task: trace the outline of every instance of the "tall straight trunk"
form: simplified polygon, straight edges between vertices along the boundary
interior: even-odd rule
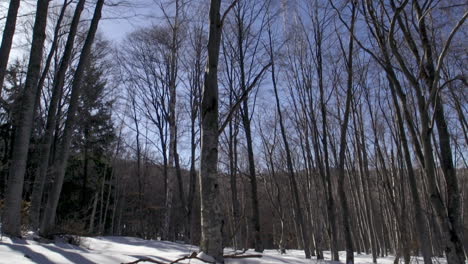
[[[109,164],[106,164],[101,181],[100,197],[99,212],[99,219],[97,232],[98,234],[100,233],[100,229],[105,223],[105,219],[103,219],[104,209],[104,201],[105,203],[104,197],[106,180],[106,176]]]
[[[335,203],[333,195],[333,189],[330,172],[327,124],[327,111],[325,99],[325,94],[323,72],[323,39],[324,29],[321,24],[322,22],[319,17],[318,8],[315,8],[312,19],[313,30],[315,45],[315,59],[320,102],[320,108],[322,120],[321,125],[322,135],[321,139],[323,151],[323,164],[319,164],[319,168],[322,168],[320,174],[322,175],[325,194],[327,218],[329,226],[327,231],[330,238],[330,242],[331,260],[335,261],[339,261],[338,244],[336,227],[335,208]],[[314,6],[318,6],[317,0]],[[319,143],[317,139],[316,146]],[[317,149],[315,153],[319,153]]]
[[[169,170],[167,187],[165,208],[166,212],[164,222],[164,238],[170,240],[175,240],[174,233],[170,231],[174,228],[171,226],[172,220],[174,198],[173,197],[177,187],[177,182],[179,186],[180,203],[185,210],[185,200],[182,185],[182,180],[180,176],[180,172],[177,149],[177,134],[176,111],[177,95],[176,86],[178,70],[178,38],[179,16],[179,1],[176,0],[175,15],[175,20],[172,27],[172,35],[169,71],[168,75],[169,77],[169,109],[168,113],[169,135]]]
[[[398,130],[404,155],[404,159],[407,170],[407,174],[409,181],[410,191],[413,203],[415,215],[416,227],[418,239],[425,264],[432,264],[432,254],[429,235],[430,230],[424,217],[424,214],[419,194],[418,186],[412,163],[411,156],[406,135],[406,132],[404,128],[403,118],[400,109],[397,98],[394,91],[393,84],[389,82],[391,89],[392,99],[395,107],[397,126],[398,124]]]
[[[259,206],[257,182],[253,149],[253,142],[251,130],[251,124],[249,112],[248,103],[245,99],[243,103],[242,114],[242,120],[246,139],[247,147],[247,152],[249,168],[250,189],[251,193],[250,199],[251,197],[252,222],[252,226],[253,230],[255,251],[258,252],[263,252],[263,247],[261,238]]]
[[[54,182],[48,198],[43,221],[42,221],[40,233],[46,236],[50,235],[54,228],[55,222],[56,211],[59,200],[65,174],[73,132],[73,128],[75,124],[76,114],[79,101],[78,101],[81,91],[83,79],[86,67],[88,66],[91,55],[91,51],[94,40],[101,17],[102,9],[104,4],[104,0],[98,0],[96,6],[89,30],[83,47],[73,81],[69,107],[61,144],[57,158],[53,165],[55,176]]]
[[[195,125],[193,121],[191,128],[191,155],[190,159],[189,184],[187,200],[187,216],[186,229],[185,231],[186,237],[189,242],[193,242],[192,239],[193,232],[192,227],[192,219],[194,203],[196,183],[196,173],[195,162],[196,148],[195,135],[196,131],[195,130]]]
[[[13,236],[21,236],[21,213],[22,194],[27,160],[33,121],[35,99],[37,91],[37,85],[39,80],[40,74],[44,43],[46,35],[47,16],[49,4],[49,0],[38,0],[35,21],[33,31],[33,35],[30,55],[27,75],[24,89],[22,93],[20,110],[16,128],[8,179],[8,187],[5,199],[5,206],[2,221],[2,229],[5,234]]]
[[[113,166],[114,164],[115,159],[114,158],[111,164],[111,172],[108,186],[107,191],[107,195],[105,204],[104,209],[104,213],[102,217],[102,219],[103,219],[99,228],[99,233],[100,235],[104,235],[105,232],[106,234],[106,225],[108,212],[109,210],[110,200],[112,192],[112,183],[114,179],[115,175],[115,170]]]
[[[222,30],[222,22],[220,12],[221,0],[211,0],[209,16],[210,23],[208,43],[208,54],[207,65],[205,73],[204,88],[202,93],[201,112],[201,147],[200,170],[199,178],[200,182],[201,204],[201,243],[200,248],[202,252],[212,256],[219,262],[224,263],[223,250],[222,232],[224,221],[223,221],[221,205],[222,200],[219,188],[217,167],[218,161],[218,140],[219,136],[218,127],[218,73],[218,69],[220,45]]]
[[[360,162],[361,170],[361,182],[363,189],[364,201],[366,205],[366,216],[368,224],[368,232],[371,244],[372,257],[373,263],[377,263],[377,244],[374,225],[375,222],[373,213],[375,208],[374,199],[372,199],[371,190],[374,190],[369,186],[370,182],[370,174],[368,162],[367,149],[365,140],[364,129],[364,121],[362,115],[362,109],[360,106],[359,111],[354,111],[358,114],[354,119],[355,123],[354,123],[356,131],[356,142],[358,154],[358,158],[362,161]],[[358,119],[358,125],[356,122],[356,118]]]
[[[453,254],[454,263],[460,262],[463,263],[466,259],[464,250],[463,239],[464,231],[461,210],[461,194],[454,164],[452,154],[452,149],[450,141],[450,135],[445,117],[441,98],[437,96],[436,101],[433,105],[434,111],[434,115],[438,132],[439,146],[441,161],[441,165],[443,173],[447,186],[447,207],[448,219],[451,225],[448,239],[453,245],[455,252],[451,249],[446,249],[446,255]]]
[[[436,93],[435,99],[426,103],[425,111],[427,112],[430,104],[434,111],[434,117],[437,128],[439,138],[440,161],[447,188],[447,200],[446,211],[448,223],[441,226],[448,226],[448,230],[443,230],[446,234],[446,252],[448,263],[464,263],[466,259],[463,244],[463,225],[461,221],[461,205],[459,185],[453,160],[450,140],[450,136],[442,102],[440,95]],[[439,73],[434,64],[433,49],[428,30],[429,29],[426,25],[426,17],[423,13],[424,11],[416,0],[414,5],[419,21],[419,33],[421,37],[421,41],[424,51],[424,68],[421,75],[426,84],[428,92],[431,93],[435,89],[439,89]],[[462,19],[457,23],[461,26],[467,18],[467,12],[465,12]],[[443,59],[443,52],[437,59],[438,60]],[[449,39],[445,45],[450,45]],[[454,34],[457,28],[455,27],[453,32]],[[442,211],[438,214],[442,215]]]
[[[92,211],[90,217],[90,223],[88,231],[91,235],[93,233],[94,229],[95,221],[95,217],[97,209],[99,195],[99,191],[96,191],[93,200],[93,204]]]
[[[424,159],[421,144],[419,141],[413,119],[408,108],[406,96],[394,70],[392,64],[390,52],[387,45],[387,38],[379,27],[380,25],[375,14],[372,17],[372,23],[376,33],[376,39],[378,42],[384,58],[383,67],[386,72],[392,97],[392,100],[396,110],[399,134],[402,144],[404,154],[405,163],[407,170],[410,186],[410,191],[413,202],[415,213],[416,227],[418,240],[420,244],[425,264],[432,264],[432,255],[430,241],[430,231],[424,218],[424,214],[421,201],[419,195],[418,187],[415,173],[413,169],[409,147],[404,126],[403,117],[406,122],[413,142],[416,156],[424,168]],[[374,14],[373,9],[372,1],[366,1],[366,8],[371,10],[370,14]],[[402,105],[400,110],[396,94],[399,97]],[[377,149],[380,152],[378,156],[382,156],[377,140]],[[374,127],[374,137],[378,140],[376,133]],[[383,160],[382,165],[386,164]]]
[[[407,222],[409,213],[407,209],[406,192],[406,181],[404,180],[403,157],[401,146],[397,145],[398,148],[396,158],[398,161],[398,165],[397,167],[399,171],[400,191],[401,208],[399,214],[400,215],[396,215],[396,220],[399,228],[400,236],[400,245],[399,250],[402,252],[405,264],[410,264],[411,260],[410,243],[410,239]]]
[[[120,192],[121,194],[120,187],[121,189],[120,182],[120,175],[116,175],[114,179],[113,183],[115,187],[114,188],[113,197],[114,195],[112,210],[111,222],[110,227],[110,235],[114,235],[116,233],[115,228],[116,219],[117,211],[118,210],[117,207],[121,199],[121,197]],[[120,209],[124,206],[120,206],[120,208],[118,209]]]
[[[253,230],[255,252],[263,252],[264,249],[261,237],[261,223],[260,219],[257,180],[253,147],[253,141],[252,136],[250,115],[248,101],[248,96],[242,101],[241,117],[246,139],[248,160],[251,195],[251,203],[252,217],[251,222]],[[243,93],[247,93],[247,83],[245,69],[244,30],[243,20],[240,18],[237,25],[238,35],[239,60],[240,80],[241,89]],[[240,7],[237,11],[240,12]],[[237,16],[241,17],[238,13]]]
[[[311,259],[310,244],[310,239],[309,235],[308,230],[305,223],[299,195],[300,190],[299,190],[293,165],[289,143],[287,137],[286,130],[284,124],[283,119],[278,92],[276,81],[275,72],[275,64],[272,44],[271,33],[269,28],[269,43],[272,72],[272,80],[276,102],[276,110],[278,114],[280,129],[286,153],[286,159],[290,184],[291,184],[294,206],[296,213],[295,215],[304,248],[305,256],[307,259]]]
[[[265,159],[270,168],[266,167],[269,169],[269,174],[271,175],[271,179],[275,187],[276,191],[276,195],[273,197],[267,189],[267,194],[270,198],[273,206],[278,215],[280,223],[280,230],[279,239],[277,243],[281,254],[286,254],[285,239],[285,216],[284,209],[282,203],[282,198],[283,196],[281,190],[282,185],[278,181],[273,157],[276,141],[276,135],[272,143],[270,149],[264,136],[262,131],[261,135],[265,150]],[[276,133],[276,125],[274,129],[274,136]],[[266,183],[267,181],[265,179],[265,184],[267,187]],[[273,193],[273,186],[272,191]]]
[[[123,122],[120,126],[119,133],[117,140],[117,144],[111,160],[109,165],[111,168],[110,178],[109,181],[107,195],[102,224],[99,228],[99,234],[104,234],[106,230],[106,222],[110,204],[110,200],[112,193],[112,187],[116,177],[116,169],[115,171],[116,164],[116,160],[119,155],[122,139]],[[115,205],[117,198],[118,200],[117,195],[114,195],[114,203]],[[114,189],[118,189],[115,183],[114,185]],[[113,231],[113,227],[112,225],[111,231],[111,234]],[[112,218],[114,217],[114,208]],[[112,220],[112,224],[113,224],[113,218]]]
[[[86,192],[88,179],[89,165],[89,153],[88,149],[89,139],[89,129],[87,124],[85,124],[83,135],[84,146],[83,153],[83,174],[81,186],[80,202],[80,206],[81,208],[85,207],[87,198],[87,196]]]
[[[340,143],[338,166],[338,193],[340,197],[342,215],[342,219],[344,227],[344,233],[346,249],[346,264],[354,264],[354,248],[351,230],[350,216],[346,193],[344,188],[345,182],[345,165],[346,139],[353,92],[353,62],[354,40],[353,36],[356,16],[356,3],[351,2],[352,8],[352,12],[350,34],[348,50],[348,57],[346,61],[347,75],[347,84],[346,101],[343,124],[341,124],[340,135]]]
[[[428,179],[430,194],[430,199],[435,211],[444,234],[445,246],[445,252],[447,256],[447,260],[449,264],[460,263],[464,263],[464,257],[463,246],[460,240],[460,233],[457,233],[456,222],[457,220],[450,218],[454,216],[446,213],[450,212],[443,201],[442,195],[438,186],[436,175],[436,171],[433,148],[430,135],[431,135],[431,129],[429,126],[430,119],[427,112],[423,111],[424,107],[422,103],[422,97],[419,97],[418,103],[421,116],[422,129],[421,134],[421,139],[423,147],[424,157],[424,167],[426,175]],[[447,182],[447,188],[451,183]],[[450,196],[448,200],[450,203]]]
[[[189,175],[190,175],[188,192],[187,201],[187,220],[185,233],[188,241],[192,243],[192,219],[194,203],[195,192],[196,184],[196,146],[197,148],[196,137],[197,129],[196,122],[198,114],[199,102],[199,95],[200,91],[198,83],[199,78],[198,69],[201,67],[197,67],[197,77],[195,83],[194,94],[191,103],[193,104],[191,107],[191,115],[190,138],[190,170]]]
[[[41,161],[39,167],[39,173],[34,179],[33,189],[31,197],[31,206],[29,216],[29,223],[31,228],[35,230],[39,227],[40,219],[40,211],[42,203],[43,189],[44,189],[46,172],[43,173],[42,169],[43,164]],[[38,86],[38,91],[36,95],[35,104],[35,113],[39,105],[41,96],[41,92],[51,64],[53,58],[57,49],[59,39],[59,35],[62,21],[64,17],[66,9],[68,5],[67,0],[64,0],[63,6],[62,6],[60,14],[55,27],[53,41],[47,58],[45,64],[42,75],[39,81]],[[43,155],[46,153],[41,153],[41,160],[44,161],[45,159]],[[46,170],[48,166],[49,158],[47,158],[46,164],[45,168]],[[48,157],[50,156],[50,143],[49,146],[49,153]],[[33,115],[37,117],[37,112]]]
[[[62,22],[66,12],[67,7],[71,3],[67,0],[63,0],[63,2],[60,13],[55,26],[54,33],[51,46],[50,47],[49,52],[43,67],[42,74],[38,83],[38,91],[36,95],[35,104],[35,112],[34,116],[37,117],[37,113],[40,103],[41,96],[41,92],[44,86],[45,81],[49,72],[50,67],[53,59],[57,51],[60,38],[61,37],[60,30],[62,26]],[[34,183],[36,186],[36,181]],[[36,176],[35,179],[36,180]]]
[[[319,77],[320,101],[322,120],[322,136],[323,154],[325,165],[326,193],[327,207],[327,215],[330,227],[329,233],[330,233],[331,260],[335,261],[339,261],[338,242],[337,237],[335,211],[335,203],[333,193],[333,189],[330,170],[329,157],[328,147],[327,116],[327,112],[325,100],[325,95],[323,81],[323,74],[322,57],[320,51],[320,55],[318,60],[320,67],[318,67]],[[319,49],[321,52],[321,44]]]
[[[3,32],[2,41],[0,47],[0,98],[1,96],[7,66],[12,45],[13,38],[15,31],[18,12],[20,4],[20,0],[10,0],[10,3],[7,16],[5,27]]]
[[[238,249],[241,243],[241,239],[239,230],[240,222],[240,208],[238,196],[237,177],[237,145],[238,141],[237,139],[239,128],[239,126],[236,115],[229,123],[228,153],[229,157],[229,172],[230,176],[231,198],[231,203],[233,218],[233,233],[232,235],[235,249]],[[231,89],[230,94],[230,110],[233,106],[233,99],[234,93]]]
[[[135,125],[136,139],[136,158],[137,156],[136,165],[136,173],[138,192],[138,212],[137,216],[139,221],[140,235],[143,235],[144,224],[143,203],[143,196],[144,190],[143,192],[142,172],[141,168],[142,160],[142,155],[140,139],[140,133],[141,135],[139,124],[138,116],[136,106],[135,98],[131,99],[132,114],[132,118]]]

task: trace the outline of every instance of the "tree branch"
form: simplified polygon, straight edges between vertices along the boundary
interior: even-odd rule
[[[231,4],[226,10],[223,14],[222,18],[220,22],[221,22],[221,25],[223,25],[226,17],[227,17],[228,13],[232,10],[230,9],[233,9],[236,4],[237,4],[238,0],[234,0]]]
[[[136,264],[142,262],[147,262],[159,264],[175,264],[180,262],[181,261],[189,259],[196,259],[206,263],[213,264],[214,264],[214,262],[208,261],[198,257],[196,252],[192,252],[192,254],[183,257],[175,260],[168,263],[163,262],[149,258],[145,258],[139,259],[135,261],[121,264]],[[233,254],[231,255],[225,255],[222,257],[227,258],[238,258],[236,259],[245,258],[261,258],[264,256],[260,254],[248,255]]]
[[[429,102],[428,107],[430,103],[436,96],[439,92],[443,85],[438,87],[437,84],[438,83],[440,78],[439,74],[442,67],[443,62],[449,48],[452,40],[454,36],[456,33],[464,23],[468,16],[468,11],[466,12],[465,12],[463,16],[452,30],[448,38],[443,47],[442,51],[439,56],[438,58],[436,67],[434,75],[434,80],[432,84],[431,91],[428,102]]]
[[[226,118],[220,127],[218,131],[219,136],[220,135],[228,124],[230,120],[231,120],[233,115],[239,108],[241,104],[247,97],[251,90],[255,87],[257,83],[263,75],[266,70],[272,65],[272,62],[271,62],[264,66],[260,72],[255,78],[254,80],[250,85],[243,93],[239,99],[233,106],[230,110]]]

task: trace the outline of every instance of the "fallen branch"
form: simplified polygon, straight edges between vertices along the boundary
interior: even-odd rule
[[[135,261],[126,263],[120,263],[123,264],[136,264],[142,262],[147,262],[159,264],[168,264],[163,262],[162,262],[149,258],[142,258],[144,259],[139,259]]]
[[[168,263],[163,262],[149,258],[144,258],[133,261],[134,262],[122,263],[123,264],[136,264],[142,262],[147,262],[159,264],[175,264],[180,262],[181,261],[189,259],[195,259],[211,264],[215,264],[215,262],[208,261],[198,257],[196,252],[192,252],[191,254],[175,260]],[[232,254],[228,255],[223,255],[224,258],[235,258],[239,259],[244,258],[260,258],[264,257],[260,254],[246,255],[242,255],[245,251],[241,253]]]
[[[261,258],[264,256],[260,254],[246,255],[232,254],[234,255],[225,255],[222,257],[227,258]]]
[[[181,261],[189,259],[195,259],[211,264],[215,264],[215,262],[208,261],[198,257],[196,252],[192,252],[192,254],[183,257],[170,262],[163,262],[149,258],[145,258],[139,259],[135,261],[121,264],[136,264],[142,262],[149,262],[159,264],[173,264],[178,263]]]
[[[179,262],[180,261],[188,259],[196,259],[207,263],[214,264],[216,263],[214,262],[208,261],[201,258],[197,257],[197,253],[196,252],[192,252],[192,254],[188,256],[183,257],[174,261],[169,263],[170,264],[174,264]]]

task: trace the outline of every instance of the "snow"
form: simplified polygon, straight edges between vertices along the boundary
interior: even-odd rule
[[[39,242],[29,239],[24,240],[16,239],[13,240],[7,237],[3,237],[0,242],[0,263],[5,264],[9,263],[64,264],[74,263],[79,264],[116,264],[130,262],[143,258],[150,258],[164,263],[168,263],[182,257],[190,255],[193,252],[198,252],[199,248],[195,246],[164,241],[143,240],[138,238],[126,237],[82,237],[80,247],[62,242],[57,242],[48,244]],[[287,263],[302,264],[313,264],[317,263],[330,264],[333,262],[325,261],[309,260],[305,259],[303,251],[299,250],[288,250],[286,255],[282,255],[276,250],[265,250],[262,258],[232,259],[226,259],[225,264],[283,264]],[[355,255],[355,263],[365,264],[372,263],[372,258],[368,255]],[[378,263],[385,264],[393,264],[393,257],[378,258]],[[188,259],[178,263],[193,264],[200,264],[205,262],[194,259]],[[414,257],[412,263],[422,263],[422,259]],[[205,259],[211,257],[199,252],[198,257]],[[345,260],[345,252],[340,252],[340,259]],[[233,254],[232,250],[226,249],[225,254]],[[325,251],[325,258],[329,260],[330,254]],[[244,254],[259,254],[249,250]],[[437,260],[436,263],[447,263],[442,260]]]
[[[205,254],[207,253],[201,252],[197,254],[197,258],[198,258],[205,261],[210,262],[215,262],[215,260],[212,256]]]

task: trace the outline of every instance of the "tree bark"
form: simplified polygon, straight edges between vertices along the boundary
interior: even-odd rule
[[[15,31],[18,12],[20,4],[20,0],[10,0],[10,3],[7,16],[5,27],[3,33],[2,41],[0,47],[0,99],[1,95],[7,66],[12,45],[13,38]]]
[[[424,218],[424,214],[419,194],[416,176],[414,172],[409,148],[403,121],[400,108],[394,90],[393,85],[390,81],[389,85],[391,86],[392,96],[393,103],[395,107],[398,130],[403,150],[405,164],[407,168],[407,175],[409,180],[410,190],[411,195],[415,212],[416,227],[418,238],[420,245],[425,264],[432,264],[432,254],[429,236],[429,229],[426,221]]]
[[[224,222],[222,217],[221,202],[221,197],[219,188],[217,167],[218,159],[218,78],[217,74],[219,58],[220,43],[222,31],[222,21],[220,15],[221,0],[211,0],[210,11],[209,15],[210,23],[208,46],[208,59],[205,73],[204,88],[202,93],[201,114],[201,148],[200,171],[199,178],[200,182],[201,204],[201,229],[202,233],[200,249],[207,254],[213,256],[219,262],[224,263],[223,254],[222,231]]]
[[[166,213],[164,223],[164,238],[172,241],[176,239],[171,232],[172,215],[173,211],[174,195],[178,185],[179,188],[180,202],[186,214],[186,208],[185,204],[184,191],[182,187],[182,182],[177,150],[177,122],[176,118],[177,90],[178,60],[179,22],[180,2],[176,0],[175,12],[176,12],[171,30],[172,36],[170,52],[169,73],[168,71],[169,97],[168,121],[169,127],[169,168],[166,198]]]
[[[287,138],[286,131],[284,124],[283,119],[278,93],[275,74],[275,65],[270,28],[269,29],[269,44],[272,72],[272,80],[273,86],[276,102],[276,110],[278,114],[280,129],[286,154],[286,159],[288,171],[289,178],[292,190],[294,205],[296,213],[296,221],[298,225],[304,247],[305,256],[308,260],[311,258],[310,245],[310,239],[302,211],[301,206],[299,194],[300,191],[298,187],[296,176],[293,165],[289,143]]]
[[[351,230],[350,216],[346,193],[344,188],[345,182],[345,165],[346,141],[349,118],[353,93],[353,61],[354,41],[353,37],[356,14],[356,7],[354,2],[351,2],[352,9],[351,25],[348,52],[348,57],[346,61],[347,75],[348,73],[347,82],[346,103],[345,107],[344,118],[340,131],[340,145],[338,165],[338,193],[340,197],[342,215],[342,219],[344,227],[344,233],[346,248],[346,264],[354,264],[354,247]]]
[[[21,207],[23,186],[31,134],[33,123],[34,107],[38,81],[39,81],[44,43],[46,35],[45,33],[47,22],[47,16],[49,4],[49,0],[38,0],[35,21],[33,31],[33,36],[28,69],[25,85],[21,98],[21,104],[18,122],[14,140],[8,180],[8,187],[5,199],[5,206],[2,219],[3,221],[2,229],[5,234],[17,237],[21,235]]]
[[[45,170],[47,170],[49,163],[50,151],[50,147],[52,142],[52,138],[51,138],[48,151],[47,160],[45,164],[44,164],[40,162],[45,160],[44,154],[47,154],[42,151],[40,159],[39,172],[34,179],[33,189],[31,197],[31,206],[29,216],[29,221],[30,227],[34,230],[39,229],[40,217],[40,211],[42,203],[43,190],[44,188],[47,171],[43,171],[43,165],[45,165]],[[40,102],[41,94],[42,89],[53,58],[56,51],[59,39],[59,32],[61,27],[61,23],[64,17],[66,9],[68,5],[67,2],[69,0],[64,0],[59,17],[56,24],[54,32],[54,38],[44,67],[43,72],[38,84],[38,91],[36,95],[35,104],[35,112],[36,112]],[[51,130],[54,131],[54,126]]]
[[[248,96],[242,101],[241,114],[242,122],[246,140],[249,171],[251,199],[251,206],[252,214],[251,222],[253,230],[255,252],[261,252],[264,250],[261,237],[261,230],[257,184],[257,179],[254,156],[253,149],[253,144],[250,115],[248,101]],[[245,69],[245,61],[244,54],[245,56],[244,43],[245,40],[244,35],[244,21],[240,14],[241,10],[239,7],[237,15],[237,39],[239,51],[239,59],[240,81],[241,89],[244,94],[248,92],[247,89]]]
[[[104,0],[98,0],[95,9],[88,34],[86,38],[72,84],[72,90],[70,99],[70,103],[67,115],[62,141],[57,158],[53,165],[53,169],[55,173],[55,179],[50,193],[48,199],[40,231],[41,235],[47,236],[52,233],[55,225],[55,218],[66,169],[73,132],[73,128],[75,124],[76,114],[78,106],[78,101],[81,91],[83,79],[86,67],[88,66],[91,55],[91,51],[94,40],[101,17],[102,9],[104,4]]]

